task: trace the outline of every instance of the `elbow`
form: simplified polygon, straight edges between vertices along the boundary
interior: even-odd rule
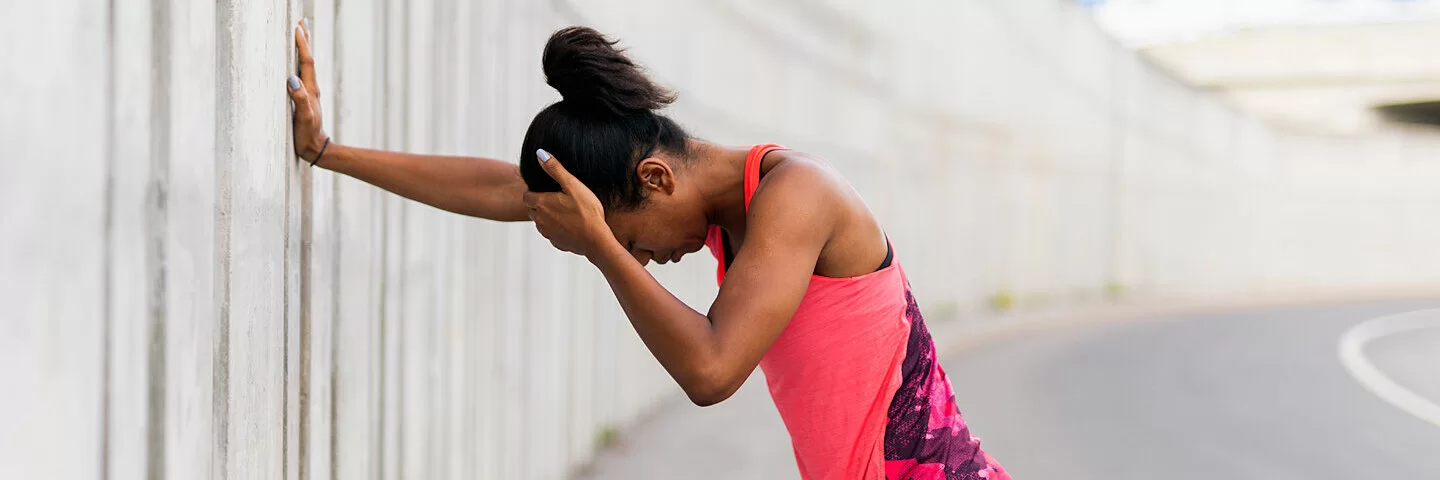
[[[682,388],[691,402],[700,407],[708,407],[724,401],[731,397],[742,385],[744,379],[734,380],[731,375],[697,375],[693,381],[682,384]]]

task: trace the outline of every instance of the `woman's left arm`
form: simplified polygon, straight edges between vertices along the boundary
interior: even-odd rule
[[[604,221],[603,209],[593,194],[561,166],[558,160],[541,161],[544,169],[562,185],[561,193],[526,193],[524,198],[539,231],[559,249],[586,256],[602,272],[638,334],[656,358],[697,406],[716,404],[734,394],[787,325],[802,300],[821,250],[833,232],[834,218],[833,202],[820,201],[826,194],[823,184],[804,171],[784,172],[772,171],[766,186],[752,200],[744,248],[731,265],[721,290],[708,315],[696,311],[670,293],[617,241]]]

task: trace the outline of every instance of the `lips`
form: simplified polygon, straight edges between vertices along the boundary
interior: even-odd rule
[[[677,252],[674,256],[674,261],[679,262],[686,255],[697,252],[701,250],[705,247],[704,241],[702,240],[693,246]]]

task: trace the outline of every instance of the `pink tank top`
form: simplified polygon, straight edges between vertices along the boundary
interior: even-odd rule
[[[813,277],[793,318],[759,363],[773,400],[789,432],[800,473],[806,479],[1008,478],[1001,468],[979,450],[979,439],[971,436],[956,408],[948,380],[935,360],[933,345],[896,257],[884,269],[850,278]],[[765,154],[784,148],[776,145],[759,145],[750,150],[745,166],[744,197],[746,209],[760,182],[760,166]],[[712,225],[706,243],[720,263],[716,279],[723,283],[725,269],[724,246],[720,227]]]

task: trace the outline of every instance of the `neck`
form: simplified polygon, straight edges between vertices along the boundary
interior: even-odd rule
[[[734,235],[743,235],[745,228],[744,182],[744,167],[749,148],[739,148],[727,147],[700,140],[690,140],[688,148],[696,160],[694,163],[699,193],[706,205],[706,216],[710,224],[720,226]]]

